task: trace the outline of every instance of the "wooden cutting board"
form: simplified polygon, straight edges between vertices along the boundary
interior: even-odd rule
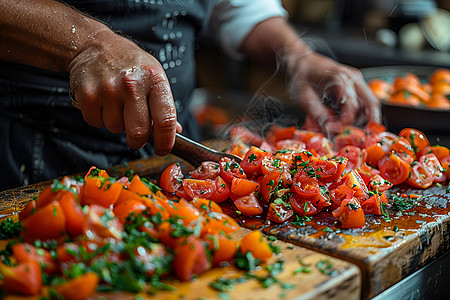
[[[345,300],[350,299],[359,300],[361,293],[361,277],[359,268],[352,264],[308,249],[279,241],[272,242],[282,248],[281,254],[273,257],[266,265],[272,264],[280,259],[284,261],[284,271],[276,276],[282,283],[294,285],[292,289],[283,289],[279,284],[275,284],[268,288],[263,288],[255,278],[236,284],[230,292],[219,292],[210,287],[210,284],[219,278],[236,278],[244,276],[244,272],[232,267],[226,267],[216,268],[205,273],[192,282],[181,282],[175,281],[167,283],[176,288],[175,292],[162,291],[153,296],[140,295],[145,299],[264,299],[341,299]],[[52,182],[50,181],[6,191],[0,193],[0,218],[10,216],[17,218],[17,213],[35,196]],[[109,174],[124,174],[130,167],[141,175],[150,174],[160,174],[160,168],[170,163],[174,158],[166,159],[158,158],[133,162],[127,167],[111,169]],[[108,299],[137,299],[135,294],[119,293],[97,293],[92,299],[97,299],[102,296]],[[318,266],[318,262],[328,262],[334,271],[330,274],[323,273]],[[240,239],[250,231],[243,228],[231,235],[235,239]],[[295,273],[295,270],[305,265],[310,273]],[[263,269],[254,274],[262,276],[269,274]],[[29,299],[24,297],[8,296],[3,299]],[[0,241],[0,249],[6,245],[5,241]]]

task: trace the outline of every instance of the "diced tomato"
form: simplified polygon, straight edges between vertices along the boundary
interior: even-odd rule
[[[206,223],[208,225],[206,229],[208,233],[213,234],[220,233],[222,232],[228,234],[232,232],[236,231],[241,228],[237,222],[234,219],[227,215],[222,213],[214,212],[209,212],[209,213],[205,215]]]
[[[417,156],[420,156],[425,147],[429,146],[430,144],[427,138],[424,133],[419,130],[411,128],[405,128],[400,131],[399,136],[404,137],[410,144]]]
[[[241,244],[240,249],[241,253],[251,252],[254,257],[264,262],[271,258],[273,254],[271,249],[265,238],[263,236],[260,230],[254,230],[246,235],[242,238],[240,244]]]
[[[415,155],[414,151],[411,146],[407,139],[400,137],[398,140],[393,143],[391,147],[391,151],[394,153],[400,154],[404,154],[414,160]]]
[[[184,190],[187,194],[189,197],[189,199],[193,199],[194,197],[198,197],[210,199],[214,194],[216,190],[216,184],[214,180],[208,179],[203,180],[195,179],[183,179],[182,184]]]
[[[233,139],[239,140],[248,145],[254,145],[259,146],[263,140],[262,137],[245,127],[240,125],[239,125],[232,127],[229,131],[230,138]]]
[[[66,230],[66,217],[59,201],[54,201],[36,211],[34,214],[23,220],[23,230],[22,235],[25,241],[32,242],[36,239],[39,239],[44,241],[48,239],[54,239],[56,240],[62,238],[64,233]]]
[[[216,203],[220,203],[228,199],[230,194],[230,189],[229,185],[221,176],[217,176],[215,180],[216,189],[214,193],[209,199],[215,201]]]
[[[251,193],[251,194],[246,195],[238,198],[234,200],[234,203],[237,208],[243,215],[248,216],[255,216],[260,215],[263,213],[263,209],[258,200],[254,194],[255,193]]]
[[[381,205],[381,199],[379,194],[375,193],[367,199],[361,202],[361,206],[364,213],[364,214],[369,215],[373,214],[374,215],[380,215],[382,214]]]
[[[336,208],[340,207],[342,203],[345,199],[349,199],[353,198],[354,190],[346,185],[347,184],[341,184],[332,189],[330,189],[330,197],[334,204],[333,204],[332,208],[336,209]]]
[[[384,192],[392,187],[393,185],[392,183],[386,180],[382,177],[379,175],[374,175],[370,181],[368,185],[369,190],[372,191],[376,191],[381,193]]]
[[[282,149],[286,150],[299,151],[306,149],[306,144],[303,142],[298,140],[292,139],[288,139],[284,140],[281,140],[276,143],[276,146],[277,150],[282,150]]]
[[[185,226],[189,225],[196,221],[199,218],[200,214],[199,210],[192,205],[187,201],[183,199],[181,199],[177,202],[172,202],[170,206],[169,211],[170,215],[175,218],[180,218],[183,222]]]
[[[227,182],[231,184],[233,177],[243,178],[247,178],[246,174],[241,167],[237,162],[227,157],[222,157],[219,162],[220,166],[220,176]]]
[[[205,248],[203,244],[200,240],[196,239],[192,239],[177,245],[174,250],[175,254],[175,258],[173,263],[173,267],[176,275],[178,279],[185,281],[193,279],[194,275],[199,275],[211,268],[211,263],[207,257]]]
[[[94,294],[98,286],[99,278],[97,274],[92,272],[84,274],[68,281],[60,285],[51,287],[56,290],[64,299],[68,300],[72,300],[85,299]]]
[[[417,161],[412,164],[409,172],[410,172],[407,180],[408,184],[412,186],[412,187],[421,188],[426,188],[433,184],[434,176],[430,171],[422,162],[417,162]]]
[[[201,166],[196,169],[196,170],[192,171],[189,173],[192,178],[197,179],[211,179],[213,180],[219,175],[220,171],[220,166],[218,163],[210,161],[204,161],[206,162],[202,162]]]
[[[290,198],[290,204],[292,208],[293,211],[297,214],[305,216],[312,216],[320,212],[323,207],[316,207],[308,200],[294,193]]]
[[[326,156],[330,157],[333,156],[334,151],[333,150],[333,144],[330,140],[325,137],[320,135],[317,135],[310,138],[307,143],[307,149],[318,154],[320,156]]]
[[[368,196],[369,196],[367,187],[362,179],[355,170],[353,170],[340,177],[342,178],[338,181],[333,183],[328,187],[330,191],[334,189],[340,185],[344,184],[348,187],[352,189],[354,193],[353,196],[355,198],[359,201],[362,201],[368,198]]]
[[[344,228],[360,228],[364,227],[365,223],[365,219],[364,212],[360,205],[359,201],[354,198],[344,199],[340,207],[332,212],[333,216],[342,224],[341,227]]]
[[[425,147],[422,154],[434,153],[441,163],[442,164],[445,158],[449,157],[450,155],[450,149],[444,146],[438,145],[433,145],[435,146],[431,146]]]
[[[362,150],[363,152],[365,151],[366,153],[365,158],[365,162],[371,165],[372,166],[377,166],[379,161],[385,154],[382,147],[380,143],[374,143],[374,144]]]
[[[312,174],[316,177],[322,182],[328,183],[334,181],[340,177],[344,171],[346,167],[348,160],[347,158],[339,157],[333,159],[329,158],[327,159],[319,158],[315,157],[307,151],[305,152],[295,153],[293,158],[297,161],[297,166]]]
[[[372,121],[370,122],[368,122],[365,127],[365,132],[369,135],[374,135],[386,131],[386,127],[383,125],[379,123]]]
[[[409,173],[409,167],[411,166],[401,159],[400,159],[398,155],[394,154],[389,154],[391,155],[383,157],[379,162],[378,165],[382,177],[390,182],[395,185],[400,184],[407,180]]]
[[[14,267],[9,267],[3,264],[0,264],[0,273],[3,278],[3,291],[9,293],[18,293],[23,295],[32,296],[36,296],[40,292],[42,285],[42,276],[41,267],[38,262],[34,261],[29,261],[20,264]]]
[[[337,154],[338,157],[343,157],[347,158],[347,162],[346,166],[345,171],[348,171],[353,170],[358,168],[362,165],[364,158],[363,152],[362,151],[359,147],[351,145],[347,145],[340,149],[340,150]]]
[[[273,157],[273,155],[269,152],[264,151],[259,148],[255,146],[252,146],[249,151],[248,151],[240,164],[240,166],[246,174],[246,175],[251,176],[256,176],[260,174],[261,174],[261,164],[263,160],[263,159],[267,158],[269,159]]]
[[[425,154],[421,156],[419,161],[426,167],[427,167],[430,172],[433,176],[434,178],[433,182],[442,182],[446,181],[447,177],[445,171],[445,170],[440,163],[438,159],[434,153],[428,153],[430,154]]]
[[[215,202],[211,200],[195,197],[197,198],[195,198],[189,202],[192,205],[200,211],[206,212],[210,212],[211,211],[223,213],[223,211],[221,207]]]
[[[180,165],[177,163],[173,163],[164,169],[163,173],[161,175],[159,182],[160,187],[166,192],[170,193],[174,193],[180,190],[182,190],[182,181],[184,177],[184,175],[182,172]]]
[[[128,189],[132,192],[134,192],[142,196],[145,196],[151,194],[151,192],[147,185],[142,181],[140,177],[137,174],[133,176],[133,179],[132,179]]]
[[[147,208],[141,200],[131,199],[131,198],[124,201],[117,205],[115,205],[113,211],[115,215],[119,220],[122,225],[125,225],[128,217],[131,213],[138,214],[146,210]]]
[[[270,200],[272,193],[275,191],[281,176],[282,171],[276,170],[272,172],[271,172],[264,176],[260,183],[260,192],[264,200],[265,200],[267,204]]]
[[[86,216],[83,212],[79,204],[72,193],[68,191],[64,191],[61,195],[60,200],[60,204],[66,218],[66,228],[68,233],[73,237],[77,236],[83,233],[83,229],[86,218]]]
[[[271,158],[267,158],[267,157],[263,159],[261,163],[261,170],[263,175],[266,175],[271,172],[276,170],[280,170],[283,166],[287,164],[287,163],[279,159]]]
[[[308,199],[311,199],[317,196],[320,192],[320,186],[317,177],[310,177],[307,172],[303,169],[298,169],[295,175],[294,175],[292,188],[294,192],[295,192],[299,195]]]
[[[344,128],[343,132],[338,135],[334,138],[334,143],[336,151],[338,151],[344,147],[348,145],[357,146],[355,147],[361,148],[366,138],[366,133],[361,129],[354,126],[348,126]]]
[[[246,179],[234,177],[232,181],[231,188],[231,192],[235,195],[239,196],[243,196],[248,195],[259,189],[259,184],[256,182]]]
[[[207,242],[210,242],[210,249],[212,252],[212,262],[213,266],[219,266],[225,262],[230,261],[234,258],[236,253],[238,249],[238,242],[234,241],[229,237],[222,234],[216,234],[214,235],[208,235],[206,238]]]
[[[101,206],[94,204],[89,206],[85,227],[83,231],[88,238],[88,239],[93,240],[107,238],[114,238],[118,239],[122,237],[123,225],[119,221],[114,215],[112,211]]]
[[[293,211],[291,206],[289,202],[289,199],[290,189],[284,189],[277,192],[277,196],[274,201],[269,204],[267,215],[267,219],[274,222],[278,223],[282,223],[289,219],[293,215]]]
[[[37,248],[31,244],[25,243],[18,244],[14,244],[11,248],[14,257],[18,263],[24,263],[32,261],[38,262],[44,272],[48,274],[52,274],[57,271],[57,267],[55,261],[51,255],[49,251],[43,248]]]
[[[115,203],[118,199],[122,190],[122,184],[116,182],[112,183],[107,179],[103,177],[91,177],[89,176],[85,178],[85,183],[83,187],[81,200],[80,201],[82,205],[96,204],[108,208]]]
[[[270,143],[275,145],[278,141],[282,140],[293,139],[296,131],[297,130],[295,126],[286,127],[282,127],[277,125],[272,125],[269,129],[266,135],[266,140]]]

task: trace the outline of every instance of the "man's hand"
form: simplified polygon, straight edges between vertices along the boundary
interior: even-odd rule
[[[175,132],[177,128],[176,113],[171,91],[165,72],[157,60],[152,56],[127,39],[108,31],[104,31],[85,43],[81,51],[69,65],[70,75],[70,85],[73,93],[81,108],[85,120],[91,125],[97,127],[105,127],[113,133],[120,133],[126,131],[128,145],[134,149],[142,147],[147,141],[150,135],[153,134],[155,153],[159,155],[167,154],[174,145]]]
[[[305,129],[316,130],[321,130],[330,133],[336,133],[340,132],[342,126],[354,123],[362,113],[365,117],[367,121],[372,121],[381,122],[380,104],[367,85],[360,71],[354,68],[340,64],[333,60],[313,52],[296,53],[287,54],[284,58],[291,81],[290,86],[290,91],[293,97],[298,100],[301,106],[307,114],[307,120],[305,124]]]

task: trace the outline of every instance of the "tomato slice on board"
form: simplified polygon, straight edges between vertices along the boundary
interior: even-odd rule
[[[364,213],[364,214],[369,215],[380,215],[382,214],[381,205],[381,200],[380,195],[376,193],[365,200],[361,202],[361,206]]]
[[[412,186],[412,187],[421,188],[426,188],[432,185],[433,184],[434,176],[426,166],[424,166],[422,162],[417,162],[417,161],[412,164],[409,172],[410,172],[407,180],[408,184]]]
[[[187,241],[176,246],[174,250],[175,254],[175,258],[173,264],[174,271],[177,278],[183,281],[191,280],[195,275],[199,275],[211,268],[211,263],[207,257],[205,248],[201,240],[196,239],[192,239]]]
[[[260,185],[256,182],[251,180],[240,178],[234,177],[232,181],[231,187],[231,191],[234,195],[239,196],[244,196],[254,192],[258,190]]]
[[[282,171],[278,170],[274,170],[276,171],[271,172],[264,176],[260,182],[260,192],[263,198],[266,202],[267,204],[270,200],[271,196],[276,189],[280,179]]]
[[[271,258],[273,254],[271,249],[268,243],[259,230],[255,230],[245,235],[241,240],[240,245],[240,251],[244,254],[248,252],[251,252],[254,258],[260,259],[262,262],[266,261]]]
[[[445,171],[446,171],[442,166],[438,159],[434,153],[428,153],[430,154],[425,154],[420,157],[419,161],[426,167],[427,167],[430,172],[434,177],[434,182],[438,182],[438,183],[446,181],[447,177]]]
[[[372,166],[377,166],[379,161],[385,154],[382,147],[380,143],[374,143],[374,144],[362,150],[363,152],[365,151],[366,152],[365,157],[365,162]]]
[[[391,154],[382,158],[379,162],[378,166],[382,177],[390,182],[395,185],[400,184],[407,180],[409,173],[409,167],[411,166],[394,154]]]
[[[252,194],[242,196],[234,200],[234,203],[236,207],[243,215],[248,216],[255,216],[260,215],[263,213],[263,209],[254,193],[250,193]]]
[[[358,200],[354,198],[344,199],[340,207],[333,211],[332,212],[333,216],[341,223],[341,228],[360,228],[364,227],[365,223],[365,219],[364,212]]]
[[[386,180],[382,177],[379,175],[374,175],[371,179],[368,185],[368,187],[370,191],[376,191],[381,193],[384,192],[392,187],[393,185],[392,183]]]
[[[398,140],[393,143],[391,147],[391,151],[395,153],[402,154],[406,155],[406,156],[411,158],[412,160],[410,163],[414,160],[415,156],[415,153],[408,140],[402,137],[401,136]]]
[[[182,190],[182,181],[184,177],[184,175],[179,164],[178,163],[174,163],[165,168],[165,169],[161,175],[159,182],[160,187],[166,192],[170,193],[174,193],[180,190]]]
[[[202,162],[201,166],[196,169],[196,170],[189,172],[190,176],[194,179],[211,179],[213,180],[219,175],[220,171],[220,166],[218,163],[210,161],[204,161],[206,162]]]
[[[261,168],[262,160],[266,158],[272,158],[273,156],[270,152],[266,152],[255,146],[251,146],[250,150],[248,151],[240,164],[240,166],[246,174],[246,175],[251,176],[256,176],[262,173]]]
[[[216,190],[216,184],[214,180],[208,179],[203,180],[195,179],[183,179],[182,184],[184,190],[189,197],[189,200],[195,198],[193,197],[198,197],[210,199],[214,194]]]
[[[10,267],[4,264],[0,264],[0,272],[3,278],[3,291],[7,293],[18,293],[23,295],[32,296],[38,295],[41,289],[42,285],[42,276],[41,267],[38,262],[34,261],[27,261],[29,262],[22,263],[14,267]]]
[[[217,176],[215,180],[216,190],[212,196],[208,199],[215,201],[217,203],[218,203],[222,202],[228,199],[230,194],[230,187],[228,183],[220,176]]]
[[[343,157],[347,158],[347,162],[346,167],[344,172],[356,169],[362,166],[364,158],[363,152],[362,151],[359,147],[351,145],[347,145],[340,149],[340,150],[337,154],[338,157]]]
[[[85,299],[94,294],[97,288],[99,281],[99,277],[96,273],[90,272],[72,279],[60,285],[51,287],[54,289],[66,299]]]
[[[18,263],[23,263],[33,261],[38,262],[42,269],[46,274],[52,274],[57,272],[57,266],[55,261],[49,251],[43,248],[38,248],[30,244],[26,243],[22,243],[20,244],[16,244],[12,245],[11,249],[14,257]]]
[[[114,214],[118,219],[122,225],[125,225],[128,217],[131,213],[138,214],[146,210],[147,208],[141,200],[137,200],[131,198],[124,201],[117,205],[115,205],[113,210]]]
[[[108,209],[110,206],[115,204],[119,197],[123,187],[121,183],[117,182],[111,183],[110,178],[98,177],[93,177],[87,176],[81,193],[81,197],[80,201],[82,205],[86,205],[93,204],[100,205]]]
[[[340,185],[344,184],[348,187],[353,190],[353,197],[357,199],[358,201],[362,201],[368,198],[369,197],[369,193],[367,187],[362,179],[355,170],[352,170],[341,177],[341,179],[337,181],[330,184],[329,187],[330,192],[334,189],[335,189]]]
[[[311,202],[311,201],[298,195],[294,193],[290,198],[290,204],[292,208],[292,209],[296,214],[306,216],[312,216],[320,212],[323,207],[315,207]]]
[[[83,229],[86,218],[86,216],[83,212],[81,207],[72,193],[68,191],[64,191],[61,195],[59,202],[66,218],[66,224],[67,232],[73,237],[77,236],[83,233]]]
[[[66,232],[66,217],[59,201],[54,201],[36,211],[34,214],[23,220],[23,231],[22,235],[25,241],[32,242],[37,239],[44,241],[49,239],[53,239],[57,240],[63,237],[64,232]]]
[[[233,177],[243,178],[247,178],[246,174],[239,164],[234,160],[227,157],[222,157],[219,162],[220,166],[220,176],[227,182],[231,184]]]
[[[197,198],[195,198],[189,202],[192,205],[200,211],[204,212],[203,213],[212,211],[216,212],[223,213],[223,211],[221,207],[215,202],[212,200],[201,198],[195,197]]]
[[[348,145],[352,145],[361,148],[367,136],[366,135],[365,131],[357,127],[353,126],[348,126],[344,128],[343,132],[338,135],[334,138],[334,144],[336,151],[338,151],[344,147]]]
[[[430,145],[430,143],[424,133],[419,130],[411,128],[405,128],[400,131],[399,136],[403,137],[408,140],[412,148],[418,157],[422,154],[422,152],[425,148],[426,147]]]
[[[298,169],[295,175],[294,175],[292,188],[294,192],[295,192],[299,195],[308,199],[312,199],[317,196],[320,192],[320,186],[317,177],[310,177],[304,169]]]

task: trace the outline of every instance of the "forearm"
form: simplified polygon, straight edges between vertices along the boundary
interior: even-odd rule
[[[65,4],[49,0],[2,0],[0,4],[0,59],[21,63],[60,72],[67,72],[70,63],[81,50],[87,41],[92,41],[94,37],[105,32],[110,31],[108,27],[76,11]]]
[[[284,56],[278,58],[294,55],[298,56],[305,55],[311,52],[307,45],[302,42],[297,33],[282,17],[275,17],[266,20],[256,25],[244,40],[241,46],[241,49],[248,58],[273,66],[275,65],[277,56]]]

